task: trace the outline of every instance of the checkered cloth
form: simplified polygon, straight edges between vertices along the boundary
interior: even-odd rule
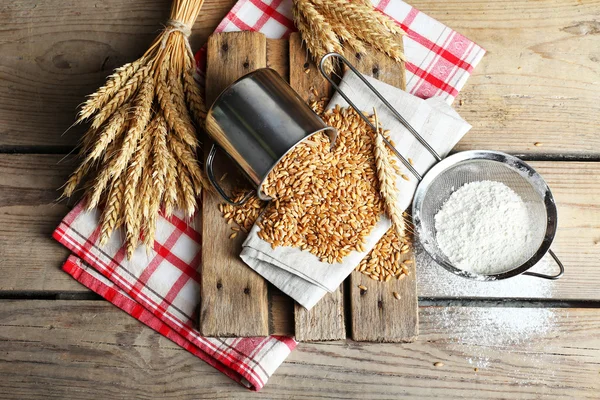
[[[99,247],[98,211],[85,212],[79,204],[65,218],[53,234],[54,238],[74,252],[62,268],[81,283],[134,317],[250,389],[259,390],[297,344],[292,338],[274,336],[261,338],[205,338],[194,328],[200,297],[198,266],[200,262],[201,237],[194,225],[183,220],[180,215],[159,218],[153,251],[149,256],[143,248],[138,249],[130,261],[126,260],[121,233],[115,233],[107,245]],[[473,68],[483,56],[484,50],[464,37],[399,0],[374,0],[377,9],[391,16],[409,33],[405,45],[408,91],[420,97],[442,96],[450,103],[465,83]],[[240,0],[219,25],[216,31],[257,30],[272,38],[284,38],[295,29],[291,20],[291,0]],[[204,69],[204,51],[200,50],[196,56],[199,75]]]
[[[250,338],[205,338],[194,328],[200,296],[200,277],[196,269],[200,262],[201,254],[201,236],[191,223],[187,223],[178,215],[159,218],[153,252],[147,254],[144,248],[140,247],[129,262],[125,256],[124,239],[121,232],[117,232],[105,246],[99,247],[99,212],[95,210],[87,213],[79,203],[63,220],[53,234],[54,238],[73,252],[62,268],[81,283],[134,317],[250,389],[259,390],[295,347],[296,343],[292,338],[277,336]]]
[[[407,58],[406,66],[407,92],[422,98],[440,96],[451,104],[468,79],[473,69],[485,55],[485,50],[462,35],[400,0],[371,0],[376,9],[392,18],[408,33],[404,40],[405,53]],[[216,32],[247,30],[263,32],[267,37],[276,39],[286,37],[295,30],[291,12],[291,0],[240,0],[217,27]],[[204,69],[205,57],[204,50],[200,50],[196,57],[200,73]]]

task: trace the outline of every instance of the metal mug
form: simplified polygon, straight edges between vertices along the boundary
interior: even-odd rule
[[[261,189],[262,184],[277,163],[300,142],[319,132],[326,131],[333,146],[338,133],[335,129],[326,125],[320,118],[276,71],[268,68],[261,68],[242,77],[221,92],[207,113],[205,124],[206,131],[215,141],[239,166],[246,176],[257,188],[257,196],[263,200],[270,200]],[[214,177],[213,164],[217,148],[213,144],[206,161],[205,168],[210,181],[220,195],[230,204],[241,205],[251,196],[251,192],[238,202],[234,202],[225,192]]]

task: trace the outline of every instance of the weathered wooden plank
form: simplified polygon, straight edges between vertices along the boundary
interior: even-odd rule
[[[600,270],[597,266],[600,255],[600,213],[600,163],[588,162],[530,162],[532,166],[542,174],[552,189],[558,205],[559,227],[553,247],[566,265],[566,274],[558,281],[543,281],[525,277],[514,278],[502,283],[476,283],[462,279],[457,282],[447,280],[450,274],[441,268],[430,269],[423,263],[418,271],[418,294],[425,297],[490,297],[531,298],[565,300],[600,300]],[[69,209],[65,202],[55,203],[58,193],[55,189],[62,185],[75,164],[70,161],[58,164],[63,155],[26,155],[0,154],[0,259],[0,291],[88,291],[59,269],[69,253],[51,238],[51,233]],[[506,285],[502,289],[494,288],[496,284]],[[545,267],[551,273],[552,265]]]
[[[415,265],[414,263],[409,266],[409,275],[400,280],[393,279],[385,283],[372,280],[368,276],[354,271],[350,277],[350,288],[352,335],[353,340],[362,341],[405,342],[415,340],[418,334],[418,312]],[[366,75],[372,76],[391,85],[404,89],[406,85],[405,78],[405,68],[403,64],[398,64],[381,53],[372,51],[365,55],[356,55],[351,61],[359,71]],[[413,259],[412,251],[404,255],[406,259]],[[399,300],[393,296],[394,291],[401,295]],[[366,287],[363,291],[359,286]],[[364,88],[356,88],[357,91]],[[372,110],[363,110],[369,112]]]
[[[217,207],[223,200],[215,193],[204,191],[202,207],[202,224],[203,240],[200,327],[200,331],[206,336],[265,336],[269,334],[268,311],[268,297],[266,281],[241,261],[239,254],[246,235],[239,235],[232,240],[228,239],[231,232]],[[266,39],[263,34],[252,32],[238,32],[213,35],[209,38],[207,52],[207,82],[206,93],[207,103],[211,104],[221,91],[240,77],[256,69],[266,67]],[[235,166],[229,162],[229,172],[235,172]],[[225,154],[220,154],[220,158],[227,158]]]
[[[59,269],[69,254],[68,250],[51,238],[53,230],[70,209],[66,201],[56,202],[59,194],[57,190],[65,181],[75,166],[72,157],[59,163],[63,155],[28,155],[2,154],[0,160],[0,291],[48,291],[89,292],[85,288]]]
[[[75,120],[77,106],[91,93],[103,84],[107,76],[116,68],[141,56],[155,38],[159,29],[167,22],[171,3],[160,0],[136,0],[128,1],[108,0],[101,3],[89,0],[66,2],[59,0],[25,0],[6,3],[0,8],[0,16],[4,24],[0,49],[0,54],[11,55],[0,58],[0,98],[0,147],[29,146],[51,146],[58,147],[75,145],[83,131],[82,127],[77,127],[60,136]],[[206,1],[192,31],[191,44],[193,49],[198,49],[205,43],[208,36],[235,3],[235,0]]]
[[[313,341],[336,340],[346,338],[344,303],[342,284],[335,292],[328,294],[315,305],[310,311],[297,304],[295,306],[295,338],[300,341]],[[331,93],[331,85],[321,75],[313,61],[307,56],[307,52],[298,33],[290,35],[289,46],[290,84],[300,95],[309,104],[323,97],[329,98]]]
[[[464,279],[453,275],[435,264],[423,255],[419,255],[417,264],[419,295],[427,297],[529,298],[560,298],[577,299],[598,298],[597,289],[600,285],[597,263],[600,258],[600,178],[600,163],[560,162],[531,162],[530,164],[544,177],[552,191],[558,207],[558,230],[552,248],[565,264],[565,275],[556,281],[549,281],[527,276],[520,276],[497,282],[478,282]],[[551,274],[556,273],[557,268],[550,256],[546,255],[532,270]]]
[[[472,307],[442,308],[421,308],[421,332],[418,342],[407,344],[378,344],[347,341],[320,343],[301,343],[256,396],[260,398],[421,398],[477,398],[481,399],[534,398],[563,398],[596,399],[600,389],[598,377],[600,357],[600,316],[599,309],[476,308]],[[0,309],[0,391],[4,398],[63,398],[84,399],[104,397],[141,398],[247,398],[249,393],[213,368],[106,302],[91,301],[1,301]],[[434,368],[433,362],[442,362],[445,366]]]
[[[414,0],[410,4],[473,40],[489,51],[478,66],[455,102],[456,108],[474,127],[458,145],[458,150],[490,148],[515,153],[535,153],[559,155],[569,154],[598,157],[600,153],[600,136],[596,133],[600,122],[600,95],[597,89],[599,79],[600,61],[597,52],[598,45],[597,34],[599,27],[596,16],[600,13],[600,3],[596,1],[566,0],[542,0],[534,3],[526,0],[516,0],[500,3],[491,1],[469,2],[454,0],[441,3],[424,0]],[[535,146],[536,141],[543,144],[539,147]]]
[[[266,49],[267,67],[271,68],[278,72],[286,81],[289,81],[290,70],[289,55],[289,44],[288,40],[282,39],[267,39]]]

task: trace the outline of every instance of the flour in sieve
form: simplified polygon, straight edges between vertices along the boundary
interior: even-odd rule
[[[489,275],[501,273],[518,267],[532,255],[532,232],[527,206],[515,192],[503,183],[491,181],[479,181],[466,184],[451,194],[435,217],[435,224],[438,246],[456,268],[480,275]]]

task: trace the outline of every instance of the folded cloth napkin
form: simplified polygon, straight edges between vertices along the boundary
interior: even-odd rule
[[[143,247],[138,248],[130,261],[125,256],[124,238],[121,231],[116,232],[105,246],[99,246],[99,212],[95,210],[87,212],[80,203],[67,215],[54,232],[53,237],[74,253],[62,268],[77,280],[128,313],[248,388],[259,390],[295,347],[296,343],[292,338],[277,336],[250,338],[205,338],[195,329],[200,299],[200,277],[197,271],[201,256],[201,234],[195,230],[194,225],[200,226],[200,221],[186,222],[177,214],[167,218],[159,217],[154,247],[149,255]]]
[[[308,309],[312,308],[327,292],[333,292],[369,252],[392,225],[387,217],[382,217],[366,240],[365,252],[353,252],[343,259],[343,263],[326,264],[310,252],[290,247],[277,247],[273,249],[270,244],[258,237],[259,228],[256,224],[251,230],[240,255],[244,262],[284,292]],[[367,78],[370,82],[443,158],[471,127],[446,103],[439,96],[424,100],[375,79]],[[413,160],[415,169],[422,174],[435,163],[435,158],[406,129],[375,95],[371,93],[355,74],[350,71],[344,75],[340,87],[361,110],[370,111],[375,107],[380,121],[384,129],[390,129],[390,135],[400,152]],[[414,176],[408,181],[398,177],[396,184],[399,194],[399,206],[403,210],[409,206],[418,183]],[[338,93],[329,102],[329,109],[338,104],[348,106]],[[410,172],[404,169],[403,173],[410,177]]]
[[[125,261],[123,251],[115,241],[107,248],[97,246],[98,219],[96,212],[86,213],[79,204],[65,218],[54,233],[54,237],[74,253],[62,267],[77,280],[126,312],[250,389],[259,390],[296,345],[292,338],[278,337],[233,339],[204,338],[192,327],[195,310],[200,302],[197,271],[200,255],[200,235],[191,224],[176,217],[167,219],[160,216],[153,256],[148,257],[144,252],[137,252],[130,263]],[[392,17],[408,34],[404,41],[407,60],[407,89],[419,97],[439,96],[449,102],[453,100],[485,53],[483,49],[463,36],[399,0],[375,0],[374,4],[378,10]],[[217,27],[216,32],[246,30],[260,31],[270,38],[283,38],[295,30],[291,15],[291,0],[239,0]],[[201,48],[196,55],[198,76],[202,77],[205,64],[205,50]]]

